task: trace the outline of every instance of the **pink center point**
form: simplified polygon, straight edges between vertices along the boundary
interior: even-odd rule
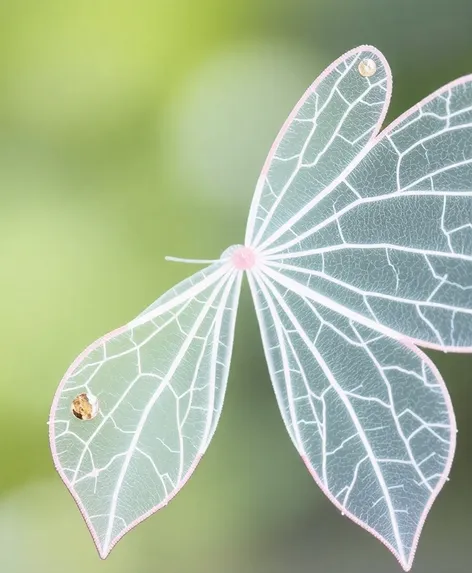
[[[256,256],[254,251],[251,247],[242,246],[237,248],[232,255],[232,261],[236,269],[241,270],[249,270],[255,265],[256,261]]]

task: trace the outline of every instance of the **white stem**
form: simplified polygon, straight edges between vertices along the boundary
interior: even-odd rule
[[[179,258],[170,256],[166,256],[165,259],[166,261],[177,262],[196,264],[210,264],[218,262],[218,260],[213,260],[195,259],[191,259]]]

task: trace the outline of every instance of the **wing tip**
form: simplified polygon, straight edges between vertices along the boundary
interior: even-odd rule
[[[159,503],[133,521],[119,532],[109,543],[106,547],[103,547],[98,538],[97,534],[85,509],[82,511],[82,504],[78,502],[78,497],[70,490],[69,490],[74,498],[91,534],[98,553],[102,560],[106,559],[117,544],[124,536],[141,523],[162,509],[164,509],[181,490],[189,480],[203,456],[201,452],[196,458],[179,484],[178,487]]]
[[[311,93],[311,92],[315,91],[319,83],[324,79],[345,60],[351,56],[358,55],[362,52],[369,52],[375,55],[380,61],[384,69],[388,87],[387,88],[388,95],[387,95],[385,108],[388,108],[392,89],[392,75],[390,66],[385,56],[379,49],[374,46],[365,44],[358,46],[347,51],[337,58],[328,66],[323,70],[310,86],[307,91]]]
[[[159,503],[137,518],[124,528],[105,546],[101,542],[97,531],[92,522],[91,518],[80,497],[70,481],[65,474],[59,462],[58,458],[54,458],[55,468],[73,499],[88,529],[100,559],[105,560],[120,540],[129,532],[142,522],[160,510],[166,507],[169,503],[181,490],[189,480],[204,455],[199,453],[183,478],[178,485],[178,487]]]
[[[425,506],[417,526],[410,550],[406,556],[403,554],[372,528],[363,522],[343,506],[331,493],[325,486],[317,473],[314,469],[306,455],[301,455],[302,461],[321,490],[331,503],[340,511],[342,515],[347,517],[356,524],[383,544],[394,556],[404,571],[409,571],[411,570],[424,524],[434,502],[445,484],[449,479],[450,464],[452,463],[452,457],[449,458],[441,478],[432,492]],[[454,436],[453,440],[455,440],[455,432],[451,432],[451,436]]]

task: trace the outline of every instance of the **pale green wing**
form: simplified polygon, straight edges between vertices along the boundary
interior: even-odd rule
[[[117,541],[135,525],[168,503],[187,481],[210,442],[221,412],[228,375],[242,274],[233,270],[227,261],[217,263],[189,278],[164,295],[134,321],[96,341],[77,358],[67,372],[56,394],[50,415],[50,441],[56,467],[75,499],[87,523],[101,556],[105,558]],[[96,414],[91,420],[77,419],[71,410],[74,397],[86,395],[92,405],[96,399]]]

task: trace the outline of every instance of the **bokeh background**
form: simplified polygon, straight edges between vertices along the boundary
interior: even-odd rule
[[[224,412],[214,441],[191,481],[170,505],[124,538],[105,562],[100,561],[76,507],[54,471],[48,450],[47,423],[50,403],[59,380],[75,356],[94,339],[133,318],[164,291],[197,269],[163,260],[165,255],[202,258],[216,258],[229,245],[243,240],[245,221],[258,172],[277,130],[304,90],[329,62],[357,44],[373,43],[388,56],[396,83],[388,121],[446,82],[472,71],[471,0],[201,0],[4,0],[0,1],[0,573],[83,573],[164,572],[169,573],[396,572],[400,566],[381,544],[340,515],[320,492],[293,449],[282,423],[268,376],[254,313],[245,287],[239,313],[234,355]],[[472,455],[472,360],[469,356],[432,354],[448,385],[456,408],[459,429],[457,454],[450,481],[437,500],[421,537],[414,572],[463,573],[472,571]]]

